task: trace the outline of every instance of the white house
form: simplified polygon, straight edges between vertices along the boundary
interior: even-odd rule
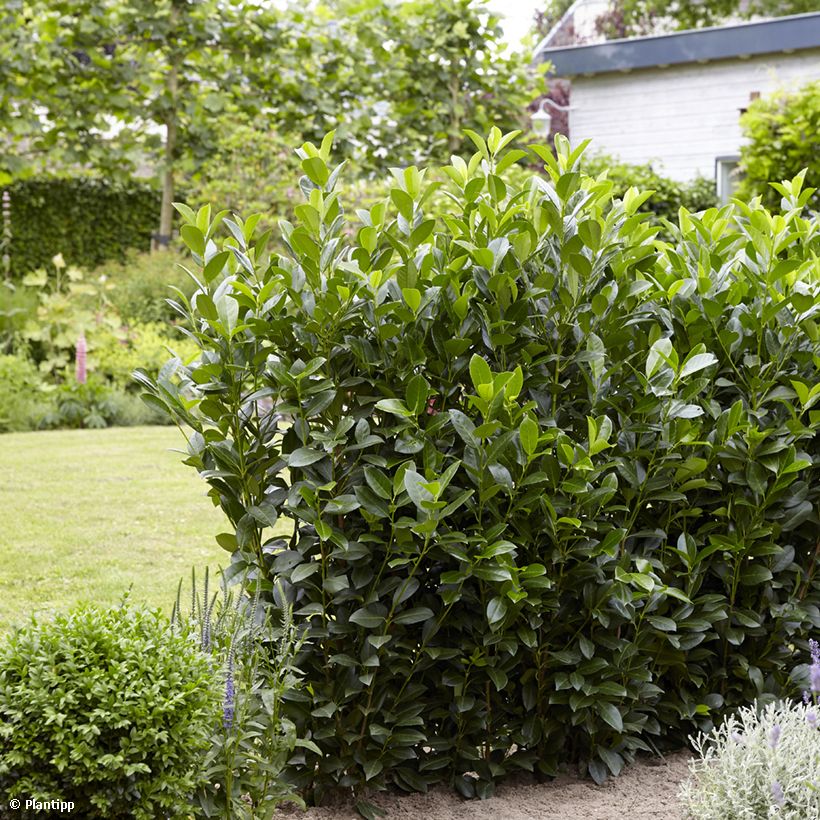
[[[721,200],[729,196],[743,138],[738,117],[753,98],[781,89],[795,88],[820,77],[820,12],[754,22],[568,47],[552,47],[543,42],[536,51],[536,60],[552,62],[554,76],[571,79],[569,135],[573,145],[592,137],[594,149],[633,163],[651,162],[660,171],[683,182],[699,175],[716,178]]]

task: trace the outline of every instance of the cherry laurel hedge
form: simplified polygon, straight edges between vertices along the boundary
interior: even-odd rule
[[[436,782],[451,783],[465,795],[487,796],[501,776],[524,769],[548,775],[576,760],[599,782],[640,751],[668,747],[718,720],[727,708],[798,688],[788,675],[820,621],[818,481],[820,229],[800,214],[810,193],[800,177],[781,186],[787,212],[774,216],[755,201],[681,216],[672,243],[662,242],[640,206],[649,194],[632,189],[613,201],[610,181],[581,173],[582,148],[535,149],[552,182],[533,177],[520,189],[505,184],[504,172],[522,153],[507,147],[515,137],[493,130],[468,162],[456,157],[448,168],[450,213],[436,221],[424,217],[430,188],[417,168],[396,169],[388,199],[353,217],[332,192],[340,169],[330,166],[330,141],[300,148],[306,202],[282,228],[288,254],[274,255],[256,222],[179,205],[200,291],[175,303],[202,355],[192,363],[171,360],[155,382],[140,373],[147,399],[191,428],[186,462],[199,471],[232,525],[218,540],[232,555],[231,572],[262,591],[274,611],[282,606],[275,579],[309,635],[298,659],[306,686],[287,701],[291,717],[323,753],[300,750],[290,763],[291,778],[315,801],[330,787],[422,790]]]

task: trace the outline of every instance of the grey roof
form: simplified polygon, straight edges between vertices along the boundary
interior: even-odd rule
[[[614,40],[593,45],[549,48],[538,45],[534,57],[537,62],[551,61],[557,76],[592,74],[723,59],[778,52],[816,48],[820,48],[820,13],[808,13],[742,24],[676,32],[666,35]]]

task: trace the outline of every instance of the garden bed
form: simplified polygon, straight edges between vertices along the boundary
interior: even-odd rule
[[[499,786],[495,796],[485,801],[463,801],[454,791],[437,787],[426,794],[395,795],[384,794],[374,797],[372,801],[385,810],[387,820],[530,820],[668,820],[683,820],[683,815],[677,795],[680,783],[686,777],[689,752],[683,751],[662,759],[646,758],[625,770],[619,778],[608,780],[603,786],[596,786],[592,780],[565,775],[547,783],[513,782]],[[359,817],[350,805],[309,809],[307,813],[297,811],[276,813],[276,818],[302,818],[306,820],[353,820]]]

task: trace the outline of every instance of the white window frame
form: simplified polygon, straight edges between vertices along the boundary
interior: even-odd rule
[[[715,176],[717,196],[718,200],[721,205],[727,204],[737,187],[737,183],[739,174],[738,170],[739,166],[740,156],[736,155],[726,155],[717,157],[715,161]]]

